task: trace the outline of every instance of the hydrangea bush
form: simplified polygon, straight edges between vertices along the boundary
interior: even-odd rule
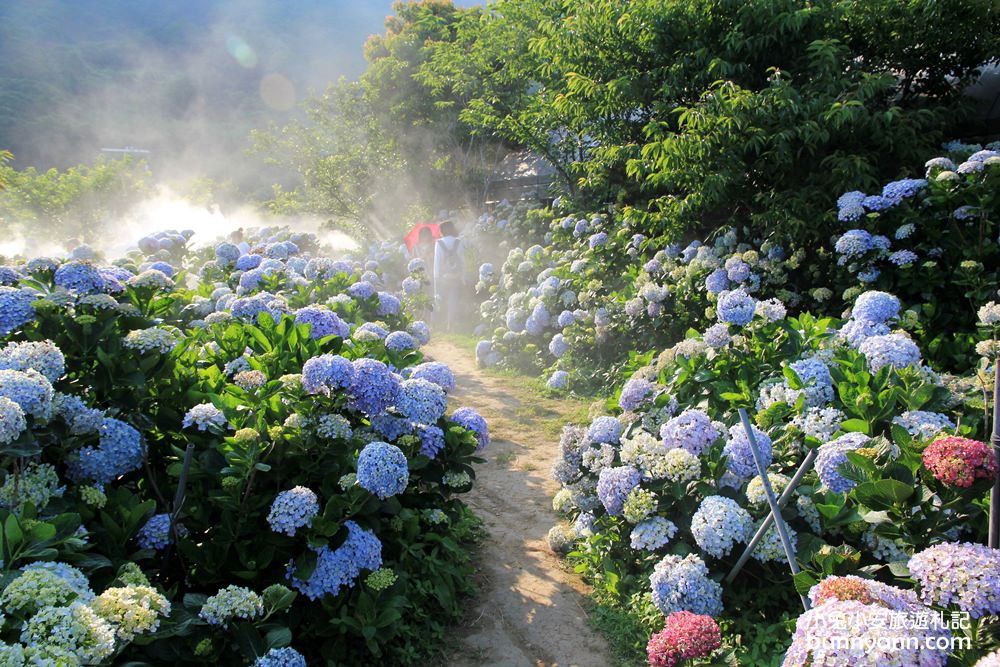
[[[0,348],[0,453],[5,464],[0,499],[4,549],[0,633],[6,655],[22,655],[26,664],[198,664],[267,665],[415,663],[440,644],[447,624],[457,618],[472,574],[467,547],[477,526],[459,496],[473,485],[475,453],[489,442],[488,425],[469,407],[448,415],[447,394],[455,384],[445,364],[424,362],[419,348],[430,339],[427,325],[411,316],[418,299],[372,256],[337,259],[327,256],[314,236],[266,227],[200,250],[182,232],[149,236],[124,257],[107,264],[102,258],[9,262],[17,282],[0,295],[5,347]]]

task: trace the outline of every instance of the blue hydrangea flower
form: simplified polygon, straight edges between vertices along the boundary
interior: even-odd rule
[[[856,483],[843,477],[838,470],[839,466],[847,462],[847,452],[852,451],[864,446],[871,438],[861,433],[848,433],[820,446],[817,454],[815,466],[818,475],[824,486],[837,493],[847,493]]]
[[[745,281],[749,278],[751,269],[749,265],[739,257],[729,257],[725,264],[726,274],[728,279],[736,283],[740,283]]]
[[[569,379],[569,372],[562,370],[555,370],[552,374],[546,384],[547,387],[551,389],[562,389],[566,387]]]
[[[258,658],[252,667],[307,667],[306,661],[303,655],[291,647],[286,647],[282,648],[271,648],[265,655]]]
[[[565,340],[564,335],[558,332],[552,339],[549,344],[548,348],[551,354],[556,358],[560,358],[568,352],[570,348],[569,344]]]
[[[687,611],[698,614],[717,616],[723,611],[721,586],[709,577],[709,572],[703,560],[694,554],[689,554],[683,558],[675,555],[665,556],[655,567],[650,579],[653,603],[665,616],[677,611]]]
[[[350,423],[346,418],[338,414],[327,414],[319,417],[317,421],[316,430],[317,435],[324,439],[333,440],[339,439],[344,440],[350,439],[353,433]]]
[[[394,331],[386,336],[384,343],[388,350],[396,352],[403,352],[419,348],[417,341],[408,333],[404,331]]]
[[[352,408],[370,415],[380,414],[396,402],[399,389],[399,382],[392,372],[383,362],[368,358],[363,358],[353,361],[354,372],[350,390]]]
[[[170,516],[166,512],[152,516],[139,532],[136,539],[141,549],[161,550],[165,548],[173,542],[173,536],[170,530]]]
[[[893,419],[893,424],[901,426],[912,436],[920,440],[930,440],[943,431],[956,428],[954,422],[946,415],[934,412],[919,410],[906,411]]]
[[[869,337],[860,344],[858,348],[859,352],[865,356],[872,371],[877,372],[886,365],[899,369],[919,365],[921,358],[920,350],[914,342],[907,336],[903,334],[888,334]]]
[[[833,379],[828,368],[824,362],[816,358],[806,358],[794,362],[789,365],[805,386],[802,390],[806,398],[805,403],[807,407],[821,406],[833,400],[834,394]]]
[[[363,301],[375,296],[376,291],[373,285],[365,281],[360,281],[351,285],[348,289],[348,294],[354,299]]]
[[[51,384],[47,378],[36,370],[30,368],[25,371],[6,369],[0,370],[0,396],[5,397],[18,404],[24,413],[40,419],[49,419],[51,412],[51,404],[54,394]]]
[[[739,288],[735,290],[723,292],[719,295],[717,310],[719,319],[724,322],[741,326],[748,324],[752,321],[756,308],[756,300],[747,293],[745,289]]]
[[[230,312],[234,317],[256,323],[261,313],[268,313],[274,320],[280,320],[287,307],[283,300],[267,292],[260,292],[251,296],[234,299],[230,305]]]
[[[588,240],[588,246],[592,249],[605,245],[608,241],[608,234],[604,232],[599,232],[592,235]]]
[[[35,311],[31,304],[34,298],[30,293],[12,287],[0,286],[0,335],[6,335],[34,319]]]
[[[182,422],[183,428],[188,428],[195,425],[199,431],[204,431],[213,428],[225,428],[228,424],[226,417],[217,407],[210,403],[204,403],[192,407],[185,415]]]
[[[882,196],[894,205],[900,203],[903,199],[915,196],[919,191],[928,185],[927,179],[912,179],[908,178],[891,182],[885,185],[883,189]]]
[[[359,485],[383,500],[405,491],[409,478],[408,468],[406,456],[398,447],[384,442],[376,441],[365,446],[359,456],[357,467],[357,480]]]
[[[249,271],[258,268],[263,260],[262,256],[258,254],[246,254],[238,257],[235,261],[235,268],[240,271]]]
[[[712,294],[718,294],[729,289],[730,285],[730,281],[726,270],[721,268],[714,271],[706,278],[705,282],[706,290]]]
[[[328,546],[310,547],[318,556],[314,571],[306,581],[296,578],[294,561],[289,564],[288,576],[295,588],[312,600],[318,599],[327,594],[335,595],[339,594],[341,587],[352,587],[361,570],[375,570],[382,566],[381,543],[373,532],[361,528],[356,522],[349,520],[345,522],[349,534],[345,542],[335,550],[331,550]]]
[[[674,523],[661,516],[655,516],[641,522],[634,527],[630,534],[630,545],[632,549],[639,551],[654,551],[666,545],[676,534],[677,528]]]
[[[681,448],[698,457],[715,443],[721,434],[704,411],[689,408],[677,416],[672,418],[660,427],[660,436],[666,449]]]
[[[451,421],[471,431],[476,434],[478,442],[478,449],[482,449],[488,446],[490,442],[490,438],[488,425],[485,419],[471,407],[460,407],[451,415]]]
[[[447,398],[444,390],[439,386],[427,380],[416,378],[412,378],[401,382],[399,396],[396,403],[396,408],[407,418],[417,423],[429,425],[435,423],[444,416],[447,406]]]
[[[18,438],[27,429],[27,424],[24,413],[20,406],[12,400],[4,396],[0,396],[0,444],[9,444]]]
[[[65,358],[61,350],[50,340],[37,342],[8,343],[6,347],[0,349],[0,369],[18,370],[23,372],[32,369],[39,372],[51,382],[57,381],[65,372]]]
[[[445,392],[452,391],[455,387],[455,381],[454,376],[447,364],[440,362],[424,362],[414,367],[410,376],[413,379],[421,379],[426,380],[435,384],[442,388]]]
[[[71,462],[69,468],[70,476],[79,481],[90,481],[100,484],[109,484],[119,477],[140,468],[143,464],[145,452],[140,432],[126,423],[114,418],[104,418],[99,429],[99,443],[97,447],[87,446],[79,450],[77,459]]]
[[[877,323],[884,323],[898,318],[900,307],[900,302],[898,298],[891,294],[881,291],[869,290],[858,296],[852,309],[852,318]]]
[[[723,496],[709,496],[704,499],[692,518],[691,531],[697,545],[706,553],[716,558],[721,558],[729,555],[736,544],[748,542],[753,532],[753,520],[749,513],[735,501]]]
[[[322,306],[313,305],[301,308],[295,311],[295,322],[299,325],[306,324],[311,326],[310,337],[314,339],[318,339],[333,335],[342,338],[348,338],[350,334],[350,326],[342,320],[337,314]]]
[[[866,253],[873,249],[874,245],[872,235],[868,232],[864,230],[852,229],[841,236],[835,243],[835,249],[837,253],[847,258],[861,257]]]
[[[848,344],[852,347],[857,348],[867,339],[876,336],[880,336],[888,334],[890,330],[886,324],[871,322],[867,320],[859,320],[851,319],[840,329],[839,336],[847,340]]]
[[[641,475],[638,470],[629,466],[602,468],[597,483],[597,494],[608,513],[613,516],[618,516],[622,514],[625,501],[632,490],[638,486],[641,480]]]
[[[619,406],[626,412],[635,410],[640,406],[653,397],[658,391],[657,385],[641,377],[633,377],[626,382],[622,387],[619,398]]]
[[[732,341],[732,337],[729,332],[729,325],[725,323],[719,322],[707,328],[702,334],[702,338],[707,345],[714,349],[720,349],[724,347]],[[759,305],[765,302],[758,302]]]
[[[80,261],[71,261],[59,266],[54,275],[54,281],[57,286],[83,294],[102,292],[105,287],[105,282],[97,267],[88,262]]]
[[[313,491],[303,486],[296,486],[289,490],[283,491],[278,494],[273,502],[267,518],[273,532],[294,536],[297,529],[304,527],[310,527],[314,518],[318,515],[320,509],[318,497]]]
[[[426,322],[417,320],[411,323],[407,328],[407,332],[411,334],[417,341],[419,345],[425,345],[430,342],[431,336],[430,329]]]
[[[375,339],[384,340],[390,333],[384,328],[373,322],[366,322],[357,328],[354,336],[356,340],[373,340]]]
[[[607,416],[600,416],[593,420],[588,429],[588,435],[592,442],[599,443],[618,444],[622,431],[622,426],[616,418]]]
[[[306,360],[302,370],[302,388],[306,393],[311,394],[323,393],[328,395],[331,391],[351,387],[354,381],[355,369],[352,363],[342,356],[326,354]]]
[[[443,430],[437,426],[419,425],[417,428],[417,433],[421,443],[420,453],[425,456],[432,459],[436,458],[437,454],[443,449],[446,443]]]
[[[391,294],[386,292],[377,292],[379,303],[377,311],[379,316],[388,316],[399,315],[402,309],[401,303],[398,298]]]
[[[557,319],[557,323],[559,327],[564,328],[570,326],[575,323],[576,318],[573,312],[568,310],[563,310],[560,314]]]
[[[729,429],[729,437],[723,450],[723,454],[727,457],[727,470],[740,480],[746,480],[757,474],[754,458],[745,429],[742,424],[736,424]],[[771,438],[755,426],[751,425],[762,461],[763,467],[767,468],[772,462],[773,452]]]

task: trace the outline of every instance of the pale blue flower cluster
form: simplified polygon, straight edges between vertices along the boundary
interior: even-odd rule
[[[87,446],[79,450],[77,459],[71,462],[69,469],[71,477],[77,480],[84,480],[104,484],[110,483],[119,477],[140,468],[143,463],[145,451],[139,431],[126,423],[114,418],[104,418],[99,429],[99,443],[97,447]]]
[[[865,356],[872,371],[877,372],[885,366],[889,366],[899,369],[920,365],[921,354],[917,345],[906,334],[892,333],[890,334],[872,336],[863,341],[858,347],[859,352]]]
[[[264,605],[261,596],[248,588],[233,585],[229,585],[208,598],[203,605],[199,615],[204,621],[211,625],[227,625],[229,621],[235,618],[246,620],[252,620],[264,615]]]
[[[748,542],[752,534],[753,520],[747,511],[735,501],[723,496],[707,496],[692,517],[691,524],[691,531],[697,545],[706,553],[716,558],[720,558],[729,555],[735,545]]]
[[[490,442],[490,436],[487,422],[480,414],[470,407],[460,407],[451,415],[451,421],[473,432],[477,437],[478,445],[478,449],[482,449],[488,446]]]
[[[350,360],[338,355],[325,354],[307,360],[303,366],[302,373],[302,388],[308,394],[322,393],[327,395],[332,391],[348,388],[354,383],[355,369]]]
[[[365,446],[360,453],[357,465],[357,481],[360,486],[383,500],[405,491],[409,478],[408,464],[405,454],[396,446],[380,441],[376,441]]]
[[[669,554],[656,564],[654,572],[650,577],[653,603],[665,616],[677,611],[687,611],[697,614],[716,616],[723,611],[721,586],[709,577],[709,572],[703,560],[693,553],[683,557]]]
[[[666,448],[683,448],[698,457],[719,439],[721,434],[704,411],[696,409],[688,409],[663,424],[660,429],[660,436]]]
[[[757,474],[757,470],[747,433],[742,424],[734,424],[729,431],[729,437],[722,452],[727,458],[727,470],[740,480],[746,480]],[[751,427],[763,467],[767,468],[772,463],[773,451],[771,437],[751,424]]]
[[[163,513],[152,516],[139,532],[136,539],[141,549],[161,550],[165,548],[173,542],[173,536],[170,529],[170,515],[166,513]]]
[[[317,555],[317,560],[314,570],[306,581],[296,578],[294,561],[289,564],[287,577],[292,581],[292,586],[312,600],[321,599],[325,594],[338,595],[342,587],[352,587],[362,570],[375,570],[382,566],[382,545],[374,532],[366,530],[350,519],[344,523],[348,530],[348,537],[335,551],[324,545],[320,547],[310,547]]]
[[[437,385],[447,393],[455,388],[455,382],[454,375],[448,365],[442,362],[425,362],[413,367],[410,378],[426,380]]]
[[[417,427],[417,433],[421,443],[420,453],[429,458],[434,459],[437,455],[445,446],[445,439],[443,430],[437,426],[421,425]]]
[[[834,394],[833,379],[827,366],[823,361],[815,357],[798,360],[788,365],[795,373],[804,386],[803,392],[806,398],[805,402],[806,406],[811,407],[823,406],[833,400]]]
[[[954,422],[946,415],[934,412],[919,410],[906,411],[893,418],[893,424],[904,428],[910,435],[919,440],[930,440],[943,431],[956,428]]]
[[[1000,597],[997,593],[1000,588],[1000,551],[980,544],[966,543],[945,543],[933,546],[913,555],[908,564],[909,571],[920,587],[920,597],[925,604],[943,607],[954,606],[976,619],[1000,613]]]
[[[657,393],[658,389],[657,385],[641,377],[633,377],[624,384],[621,390],[619,398],[619,406],[625,411],[633,411],[652,398]]]
[[[289,490],[283,491],[278,494],[273,502],[267,518],[273,532],[294,536],[298,528],[310,527],[314,518],[318,515],[320,509],[318,497],[311,489],[303,486],[296,486]]]
[[[350,388],[351,399],[350,404],[352,408],[369,415],[378,415],[394,404],[397,399],[399,390],[399,381],[386,364],[380,361],[369,358],[357,359],[352,363],[354,371]],[[305,387],[305,371],[303,384]]]
[[[395,331],[387,335],[384,342],[387,349],[394,352],[403,352],[417,349],[419,345],[412,335],[404,331]]]
[[[322,306],[313,305],[301,308],[295,311],[295,324],[310,326],[310,337],[314,339],[320,339],[331,335],[346,339],[350,336],[350,326],[341,319],[337,314]]]
[[[623,430],[621,423],[615,417],[605,416],[599,416],[592,421],[588,429],[588,435],[591,441],[595,443],[599,443],[618,444]]]
[[[847,493],[856,483],[843,477],[839,471],[839,467],[847,461],[847,452],[852,451],[864,446],[871,438],[861,433],[848,433],[820,446],[816,459],[815,468],[820,479],[824,486],[837,493]]]
[[[605,467],[600,472],[597,484],[597,494],[608,513],[613,516],[618,516],[622,514],[625,502],[630,492],[639,485],[641,478],[640,472],[635,468],[628,466],[621,466],[617,467]]]
[[[65,359],[63,353],[52,341],[47,340],[39,342],[9,342],[4,348],[0,349],[0,369],[5,369],[23,371],[34,369],[43,375],[51,383],[56,381],[65,373]]]
[[[100,292],[105,290],[105,282],[97,267],[86,261],[69,261],[59,267],[54,273],[54,281],[57,286],[83,294]]]
[[[5,397],[18,404],[24,413],[46,421],[51,416],[51,404],[54,394],[51,384],[47,378],[36,370],[30,368],[24,371],[6,369],[0,370],[0,397]]]
[[[744,326],[752,322],[756,309],[756,300],[748,294],[744,287],[720,293],[717,306],[718,317],[720,321],[739,326]]]
[[[677,528],[675,524],[664,517],[654,516],[637,524],[630,533],[630,545],[632,549],[639,551],[654,551],[666,545],[677,534]]]
[[[291,647],[286,647],[282,648],[271,648],[265,655],[258,658],[252,667],[307,667],[306,661],[303,655]]]
[[[223,429],[227,427],[228,422],[221,410],[211,403],[202,403],[191,408],[185,415],[182,421],[183,428],[189,428],[195,425],[199,431],[203,431],[215,429]]]
[[[317,421],[316,432],[319,437],[329,440],[346,440],[351,438],[353,433],[350,423],[346,418],[338,414],[327,414],[319,417]]]
[[[447,408],[447,399],[444,389],[430,381],[418,378],[413,378],[401,382],[399,396],[396,403],[396,408],[407,418],[417,423],[429,425],[435,423],[444,416]]]
[[[35,311],[31,304],[35,298],[30,292],[23,291],[12,287],[0,286],[0,335],[6,335],[34,319]]]
[[[564,370],[555,370],[546,383],[546,386],[551,389],[557,389],[555,390],[563,389],[567,386],[569,378],[569,373]]]

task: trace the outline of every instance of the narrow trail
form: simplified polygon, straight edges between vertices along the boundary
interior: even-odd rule
[[[588,625],[584,606],[588,590],[578,577],[564,570],[560,562],[547,545],[546,534],[557,519],[551,508],[551,497],[559,487],[548,475],[552,463],[559,453],[557,426],[579,403],[537,397],[518,387],[516,380],[484,374],[477,367],[472,353],[446,340],[433,342],[423,349],[429,358],[447,363],[454,372],[457,386],[452,399],[454,408],[465,404],[478,410],[490,424],[492,443],[484,455],[488,462],[477,467],[477,482],[465,499],[484,522],[487,535],[480,554],[479,594],[458,630],[458,647],[448,657],[448,667],[602,667],[611,664],[609,649],[603,639]]]

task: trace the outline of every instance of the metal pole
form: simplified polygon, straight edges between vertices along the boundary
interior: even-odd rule
[[[787,531],[784,520],[781,516],[779,507],[769,480],[747,413],[744,408],[739,408],[738,412],[748,438],[748,442],[758,472],[762,479],[763,488],[774,519],[775,525],[793,576],[798,574],[799,570]],[[810,610],[809,600],[804,596],[800,594],[800,599],[805,610]]]
[[[769,513],[764,519],[762,523],[738,560],[725,579],[727,583],[731,583],[749,559],[758,544],[772,524],[774,519],[773,514]],[[811,469],[817,455],[817,449],[810,449],[800,466],[777,501],[779,509],[784,507],[793,495],[795,490],[807,472]]]
[[[1000,476],[998,476],[991,491],[989,525],[988,546],[994,549],[1000,548]],[[995,452],[1000,458],[1000,358],[994,358],[994,367],[993,417],[991,442]]]

